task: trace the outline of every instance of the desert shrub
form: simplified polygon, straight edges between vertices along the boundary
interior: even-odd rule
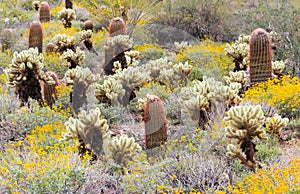
[[[184,31],[193,36],[198,38],[202,38],[210,36],[212,37],[219,33],[220,33],[221,29],[220,25],[223,21],[225,16],[227,15],[226,11],[226,6],[227,1],[220,1],[214,0],[212,1],[194,0],[186,2],[177,0],[173,1],[170,0],[165,2],[160,13],[156,15],[158,16],[154,22],[164,26],[171,26],[182,31]]]
[[[276,107],[280,111],[280,115],[283,117],[294,118],[299,116],[300,99],[299,97],[300,89],[299,85],[300,83],[300,79],[296,77],[293,77],[285,75],[285,76],[271,80],[255,85],[251,88],[246,91],[244,96],[244,100],[250,100],[254,102],[265,102],[272,106]]]
[[[257,170],[257,172],[245,177],[242,181],[238,182],[233,188],[231,187],[229,188],[229,192],[234,194],[241,193],[269,193],[267,192],[274,193],[296,193],[299,189],[300,182],[299,181],[299,167],[300,163],[299,158],[292,158],[287,166],[282,166],[275,164],[268,169],[261,169]]]
[[[139,59],[141,64],[148,62],[150,60],[155,60],[163,57],[164,53],[163,47],[162,49],[159,45],[153,44],[144,44],[142,45],[138,45],[134,46],[133,50],[136,50],[140,52],[140,59]]]
[[[205,40],[198,44],[191,47],[188,47],[182,51],[177,54],[176,57],[177,62],[183,63],[187,61],[196,69],[192,71],[191,79],[198,79],[200,75],[205,75],[208,77],[214,77],[218,79],[222,76],[219,75],[227,75],[234,67],[232,61],[226,54],[224,50],[225,44],[220,43],[216,43],[209,40]]]

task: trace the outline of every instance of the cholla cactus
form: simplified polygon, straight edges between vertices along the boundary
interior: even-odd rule
[[[279,77],[280,76],[282,72],[285,67],[285,63],[282,61],[274,61],[276,62],[272,62],[272,66],[273,74],[275,77]]]
[[[97,99],[101,102],[107,102],[108,104],[112,104],[119,105],[121,100],[125,94],[125,89],[123,89],[122,84],[118,81],[111,77],[108,77],[108,79],[104,80],[103,84],[97,84],[95,88],[95,95]]]
[[[226,85],[228,85],[232,83],[240,83],[241,85],[241,89],[239,93],[240,94],[244,92],[245,91],[248,78],[248,77],[245,71],[239,71],[235,72],[229,72],[229,76],[224,76],[224,80]]]
[[[224,85],[221,81],[217,81],[213,78],[208,78],[204,76],[202,82],[195,80],[189,85],[181,90],[179,102],[183,107],[183,111],[188,113],[193,121],[198,121],[198,126],[202,128],[206,128],[206,123],[211,120],[215,112],[219,110],[223,107],[225,110],[232,106],[240,103],[241,99],[238,94],[242,84],[236,83],[232,83],[228,86]]]
[[[157,79],[159,77],[160,73],[161,70],[164,69],[170,69],[171,65],[172,64],[168,61],[167,57],[163,58],[160,58],[156,60],[153,60],[146,64],[146,71],[150,72],[150,76],[154,79]]]
[[[139,98],[137,102],[136,108],[140,111],[142,111],[144,109],[147,99],[147,98],[142,98],[144,99]],[[148,97],[148,95],[146,96]]]
[[[55,84],[52,78],[45,75],[42,70],[43,66],[43,55],[39,53],[37,48],[29,48],[31,49],[21,51],[20,53],[15,52],[13,55],[12,63],[10,67],[7,71],[8,78],[8,86],[15,88],[15,92],[20,98],[23,104],[24,103],[28,102],[29,97],[42,102],[42,98],[40,81],[43,81],[48,84]]]
[[[238,140],[236,145],[230,144],[228,146],[229,153],[228,151],[227,155],[232,158],[237,158],[242,161],[240,162],[255,171],[255,164],[259,162],[257,162],[254,157],[256,151],[255,145],[252,141],[256,136],[260,139],[266,139],[265,132],[262,128],[265,119],[264,114],[260,106],[235,106],[228,111],[227,115],[223,120],[228,123],[229,127],[226,127],[226,132],[225,137]]]
[[[41,1],[33,1],[32,4],[33,8],[37,11],[39,10],[40,2]]]
[[[67,127],[67,132],[62,134],[63,138],[59,141],[64,141],[72,139],[78,139],[81,144],[79,148],[79,152],[81,156],[85,155],[86,151],[90,150],[98,156],[104,155],[103,145],[103,141],[110,136],[108,130],[108,125],[106,119],[101,119],[101,111],[97,108],[91,110],[87,113],[86,111],[82,111],[77,120],[71,116],[65,123],[66,129]]]
[[[145,127],[145,135],[146,133],[145,141],[146,149],[150,149],[161,146],[162,145],[167,141],[167,130],[168,132],[167,120],[165,112],[163,103],[160,98],[154,95],[148,95],[145,103],[144,110],[142,114]]]
[[[248,55],[250,48],[249,44],[250,36],[247,36],[243,34],[241,34],[238,38],[233,45],[227,44],[226,45],[225,51],[226,53],[229,57],[233,58],[233,62],[235,63],[235,67],[234,71],[246,70],[248,64],[246,63],[247,61]]]
[[[282,136],[281,132],[282,128],[283,128],[288,125],[289,119],[287,118],[282,118],[280,115],[276,114],[272,117],[267,118],[266,123],[267,132],[271,133],[272,135],[276,135],[280,138],[283,138],[280,136]]]
[[[82,43],[86,49],[87,48],[89,51],[94,53],[98,55],[98,54],[93,47],[93,43],[92,43],[91,39],[93,35],[93,34],[92,30],[84,30],[80,32],[79,31],[81,45]]]
[[[189,42],[183,41],[182,42],[178,43],[180,42],[174,42],[175,50],[176,53],[178,53],[183,50],[187,47],[188,47],[192,46],[187,43]]]
[[[67,84],[72,86],[72,94],[70,95],[72,104],[72,108],[75,114],[78,114],[82,106],[87,104],[87,93],[90,86],[94,83],[100,80],[100,79],[99,75],[95,75],[88,69],[90,68],[82,68],[78,66],[78,67],[75,68],[67,71],[64,78],[65,79]]]
[[[105,59],[104,70],[107,75],[111,75],[113,74],[112,70],[113,66],[113,64],[115,61],[119,61],[122,65],[122,69],[127,68],[128,66],[124,52],[128,51],[132,48],[133,44],[132,38],[131,40],[128,35],[118,35],[116,36],[110,37],[107,41],[105,47]]]
[[[68,51],[63,52],[62,58],[66,60],[66,63],[65,63],[69,68],[70,69],[76,68],[76,67],[81,65],[83,62],[85,58],[85,54],[83,50],[82,52],[79,47],[77,47],[75,52],[69,49],[66,50]]]
[[[76,47],[75,38],[73,36],[69,36],[65,34],[57,34],[52,40],[52,41],[56,46],[55,50],[58,52],[62,53],[68,50],[69,49],[75,52],[76,52]]]
[[[126,62],[128,67],[133,66],[133,67],[137,66],[139,62],[138,60],[140,56],[140,55],[139,51],[130,50],[132,51],[128,51],[123,54],[125,54]]]
[[[128,166],[128,165],[130,161],[134,161],[137,154],[139,152],[142,150],[141,146],[137,143],[135,141],[133,137],[130,137],[130,138],[126,135],[119,135],[121,136],[114,137],[109,144],[109,148],[112,157],[115,162],[116,163],[124,167]]]
[[[113,68],[112,71],[116,73],[118,71],[122,71],[122,66],[120,62],[119,61],[115,61],[113,64]]]
[[[150,80],[150,77],[149,72],[143,71],[145,70],[140,67],[127,67],[129,68],[122,70],[124,71],[117,71],[117,73],[112,76],[115,79],[119,81],[125,91],[125,95],[124,95],[121,103],[122,105],[126,105],[130,102],[129,101],[133,99],[135,94],[134,95],[134,90],[140,86],[144,83]]]
[[[192,70],[193,66],[191,64],[190,66],[187,60],[183,65],[183,63],[175,64],[173,65],[173,69],[177,72],[182,73],[186,76],[190,75],[189,74]]]
[[[71,28],[72,24],[72,21],[76,19],[75,11],[71,9],[68,9],[64,8],[63,10],[59,11],[58,16],[58,20],[59,18],[62,22],[65,28]]]

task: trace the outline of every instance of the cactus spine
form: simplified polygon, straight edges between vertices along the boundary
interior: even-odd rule
[[[55,101],[55,96],[54,96],[56,91],[55,87],[61,85],[61,83],[57,76],[55,72],[49,71],[48,70],[45,74],[46,76],[51,77],[55,82],[55,84],[50,84],[44,83],[42,84],[43,98],[45,102],[46,102],[48,106],[52,108],[52,106]]]
[[[163,103],[160,98],[154,95],[149,95],[147,98],[144,108],[143,117],[143,119],[145,127],[145,143],[146,149],[151,149],[157,147],[164,144],[167,140],[167,132],[168,128],[167,125],[167,121]]]
[[[1,43],[2,45],[2,52],[3,52],[11,47],[13,39],[13,30],[11,29],[4,29],[2,33]]]
[[[50,7],[48,3],[44,1],[45,2],[41,2],[39,8],[39,16],[40,22],[50,22]]]
[[[37,48],[31,48],[28,50],[24,50],[19,53],[15,52],[13,56],[12,63],[10,67],[7,71],[8,77],[9,78],[8,83],[9,86],[15,88],[15,92],[20,98],[23,105],[28,102],[29,97],[38,101],[41,102],[42,100],[41,88],[40,81],[43,81],[49,84],[55,84],[52,78],[44,74],[42,70],[43,66],[43,58],[42,54],[39,54]]]
[[[32,23],[31,21],[29,32],[29,48],[33,48],[37,47],[40,54],[44,50],[42,49],[43,45],[43,33],[41,23],[38,21],[33,21]]]
[[[235,106],[228,111],[228,115],[224,119],[226,123],[230,126],[226,127],[226,132],[225,136],[228,138],[235,139],[237,140],[237,145],[229,144],[227,147],[229,151],[226,155],[232,158],[238,158],[241,162],[243,164],[250,168],[251,170],[255,170],[255,165],[260,163],[255,160],[254,156],[256,151],[255,144],[252,140],[256,137],[260,139],[266,139],[265,132],[262,128],[265,119],[264,114],[260,106]]]
[[[264,29],[258,28],[253,31],[251,35],[250,44],[250,55],[249,59],[250,63],[250,79],[251,85],[256,83],[265,81],[272,76],[272,52],[271,43],[269,35]]]

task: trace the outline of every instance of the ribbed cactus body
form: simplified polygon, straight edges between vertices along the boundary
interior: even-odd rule
[[[44,50],[42,49],[43,45],[43,33],[41,23],[38,21],[33,21],[32,23],[31,21],[29,32],[29,48],[33,48],[37,47],[40,54]]]
[[[94,27],[93,22],[92,20],[88,20],[84,22],[84,30],[89,30],[94,31]]]
[[[251,35],[250,46],[250,80],[251,84],[255,84],[256,83],[265,81],[272,76],[272,53],[271,42],[268,33],[263,29],[259,28],[255,30],[254,30]]]
[[[55,101],[55,94],[56,90],[55,87],[61,84],[61,83],[58,77],[55,72],[50,71],[48,71],[44,74],[51,77],[55,82],[55,84],[51,84],[43,83],[42,88],[43,86],[43,98],[45,102],[46,102],[49,107],[53,107],[52,106]]]
[[[46,53],[56,52],[55,51],[55,44],[51,43],[48,43],[46,46]]]
[[[48,3],[44,1],[45,2],[41,2],[39,9],[39,16],[40,22],[49,22],[50,20],[50,7]]]
[[[13,30],[11,29],[4,29],[2,33],[1,43],[2,45],[2,52],[4,52],[4,50],[9,49],[11,47],[13,38]]]
[[[65,8],[68,9],[73,9],[73,0],[65,0]]]
[[[126,29],[126,25],[122,18],[116,18],[112,19],[109,25],[109,31],[110,37],[116,36],[119,35],[125,35],[127,34]]]
[[[151,149],[157,147],[164,144],[167,140],[167,121],[163,103],[160,99],[160,98],[154,95],[149,95],[147,98],[143,114],[143,120],[145,124],[145,134],[146,136],[145,141],[146,149]]]

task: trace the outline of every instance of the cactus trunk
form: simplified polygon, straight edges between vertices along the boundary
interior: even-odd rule
[[[151,95],[147,97],[145,108],[144,106],[143,120],[145,124],[145,135],[146,133],[145,141],[146,149],[150,149],[161,146],[162,145],[167,141],[167,121],[163,103],[162,102],[159,97],[158,97],[154,95]]]
[[[251,85],[256,83],[265,81],[270,78],[271,78],[272,74],[272,53],[271,42],[268,33],[264,30],[259,28],[259,29],[254,30],[251,35],[250,48],[250,77]]]
[[[42,54],[43,40],[43,33],[41,23],[38,21],[34,21],[30,24],[29,35],[29,48],[33,48],[37,47],[40,54],[41,52]]]

